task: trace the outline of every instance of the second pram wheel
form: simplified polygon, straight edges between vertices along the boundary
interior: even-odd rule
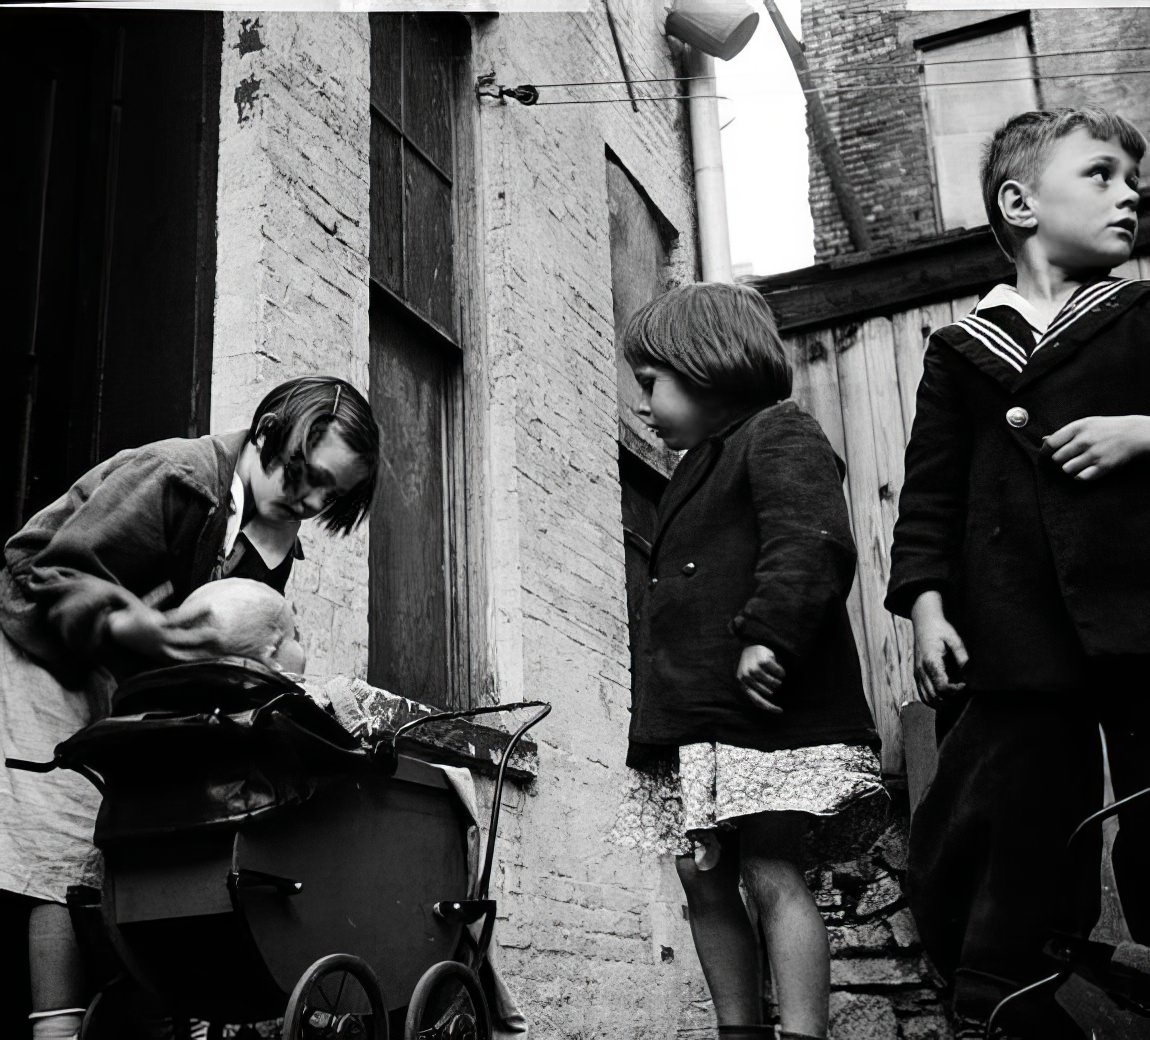
[[[282,1040],[388,1040],[387,1014],[378,980],[370,967],[361,958],[347,954],[331,954],[313,963],[303,974],[290,996],[284,1019]]]
[[[445,961],[434,965],[422,976],[413,993],[406,1019],[404,1040],[491,1040],[492,1030],[488,1006],[477,975],[462,962]]]

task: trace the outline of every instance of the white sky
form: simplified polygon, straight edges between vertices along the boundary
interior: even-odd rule
[[[772,274],[813,264],[813,230],[807,197],[807,141],[804,100],[789,58],[763,5],[754,3],[760,14],[758,29],[743,51],[729,62],[715,60],[719,93],[731,99],[719,102],[722,141],[733,264],[751,263],[754,274]],[[801,37],[800,0],[776,0],[795,37]]]

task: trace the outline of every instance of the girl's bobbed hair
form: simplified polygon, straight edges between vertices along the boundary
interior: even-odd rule
[[[640,308],[629,320],[623,335],[623,354],[632,367],[651,363],[669,368],[698,388],[740,404],[767,406],[791,396],[792,371],[770,309],[761,295],[749,286],[701,281],[672,288]]]
[[[327,531],[347,535],[368,517],[375,491],[380,452],[380,433],[369,403],[357,389],[345,380],[331,376],[306,376],[289,380],[271,390],[255,409],[247,438],[253,445],[261,434],[260,461],[265,470],[278,465],[283,465],[285,487],[299,485],[310,452],[332,426],[366,468],[368,474],[353,489],[335,499],[318,514],[317,519]]]

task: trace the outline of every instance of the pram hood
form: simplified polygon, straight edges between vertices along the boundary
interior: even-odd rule
[[[58,765],[98,775],[106,795],[95,826],[94,843],[103,849],[117,842],[232,825],[238,821],[307,801],[323,785],[368,765],[371,759],[355,738],[289,679],[255,662],[239,659],[221,659],[175,666],[143,674],[121,686],[113,700],[113,713],[85,728],[55,748]]]

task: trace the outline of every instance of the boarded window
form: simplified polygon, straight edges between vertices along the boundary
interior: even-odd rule
[[[663,447],[633,412],[641,394],[622,352],[622,334],[632,314],[667,287],[667,264],[677,233],[611,153],[606,163],[619,410],[621,507],[624,531],[626,586],[632,645],[634,641],[637,603],[647,576],[647,567],[657,504],[677,459],[677,454]]]
[[[381,425],[383,462],[370,530],[370,637],[368,679],[374,684],[421,702],[448,707],[469,706],[470,694],[460,662],[466,657],[462,600],[456,595],[455,562],[463,552],[463,525],[455,520],[462,492],[457,460],[463,433],[459,420],[463,361],[456,296],[455,199],[456,168],[454,118],[460,100],[467,43],[467,24],[458,17],[408,14],[371,15],[371,228],[370,399]]]
[[[933,162],[938,206],[943,229],[983,226],[988,221],[981,197],[978,171],[982,148],[995,129],[1013,115],[1038,107],[1028,23],[997,20],[961,33],[919,42],[923,89]]]

